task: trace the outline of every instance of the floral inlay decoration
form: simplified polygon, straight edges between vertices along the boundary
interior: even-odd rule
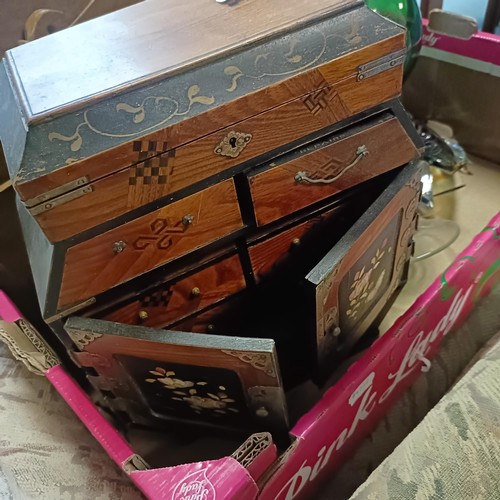
[[[183,402],[198,414],[209,412],[215,416],[228,414],[228,412],[239,413],[239,410],[233,405],[236,401],[229,397],[225,386],[221,385],[217,386],[218,392],[214,393],[207,390],[208,382],[204,380],[197,381],[183,380],[176,377],[175,371],[166,369],[161,367],[157,367],[149,372],[154,378],[148,377],[144,381],[151,384],[160,384],[171,393],[171,399],[175,401]]]
[[[383,283],[386,272],[386,269],[381,269],[379,273],[375,272],[379,266],[385,254],[392,252],[392,247],[388,245],[387,237],[383,242],[382,246],[376,250],[374,257],[370,261],[370,267],[364,266],[356,273],[351,287],[351,291],[349,297],[349,301],[350,309],[346,310],[346,315],[353,319],[357,319],[362,304],[372,302],[377,295]]]

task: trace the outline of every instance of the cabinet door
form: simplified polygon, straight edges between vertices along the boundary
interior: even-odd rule
[[[133,422],[162,427],[174,421],[213,427],[228,428],[244,433],[264,429],[286,436],[287,424],[287,411],[274,340],[229,337],[161,330],[73,316],[66,323],[65,328],[77,347],[71,354],[76,363],[87,370],[89,382],[107,397],[108,405],[113,409],[126,412]]]
[[[399,286],[405,266],[410,257],[412,246],[412,238],[417,222],[417,210],[420,194],[420,170],[418,164],[409,164],[391,183],[363,215],[305,278],[307,302],[314,311],[309,320],[316,352],[317,377],[322,380],[331,372],[335,362],[346,354],[359,337],[370,327]]]

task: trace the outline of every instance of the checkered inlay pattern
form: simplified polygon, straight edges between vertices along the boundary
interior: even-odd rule
[[[175,149],[153,157],[149,157],[142,162],[135,165],[130,169],[129,185],[136,185],[140,183],[144,185],[159,184],[165,184],[168,182],[169,174],[169,163],[171,158],[175,157]]]
[[[145,308],[150,307],[165,307],[169,304],[172,294],[171,287],[166,289],[161,289],[154,292],[153,293],[142,298],[141,302],[141,306]]]
[[[136,155],[137,163],[129,167],[128,190],[127,208],[133,208],[138,207],[167,195],[170,191],[170,182],[174,167],[175,149],[168,150],[168,144],[164,141],[134,141],[132,144],[133,150]]]
[[[133,141],[133,151],[137,153],[137,161],[143,161],[149,157],[154,156],[167,150],[168,147],[167,142],[161,142],[149,140],[142,141]]]

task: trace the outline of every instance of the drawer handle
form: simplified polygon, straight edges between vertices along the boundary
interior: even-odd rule
[[[313,184],[330,184],[336,181],[357,164],[365,157],[369,154],[368,148],[364,145],[357,148],[355,160],[350,164],[345,167],[341,172],[332,178],[314,179],[308,176],[307,172],[303,171],[297,172],[295,176],[295,181],[299,183],[305,182]]]
[[[194,222],[194,216],[190,214],[186,214],[176,223],[171,226],[169,219],[163,218],[159,218],[152,222],[149,227],[149,234],[140,235],[133,243],[133,248],[136,250],[144,250],[149,247],[154,246],[160,250],[166,250],[172,246],[176,241]]]

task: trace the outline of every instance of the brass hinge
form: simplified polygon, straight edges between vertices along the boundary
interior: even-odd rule
[[[60,363],[60,361],[55,353],[45,341],[37,330],[25,319],[20,319],[15,322],[0,321],[0,340],[4,341],[10,349],[15,359],[22,361],[28,370],[39,375],[44,375],[46,371]]]
[[[89,180],[88,176],[84,176],[75,180],[57,187],[25,202],[25,204],[31,214],[36,215],[43,213],[65,203],[90,193],[93,191],[93,186],[88,184]]]
[[[44,318],[45,322],[49,324],[53,322],[64,318],[82,309],[87,306],[96,303],[96,297],[91,297],[85,301],[74,305],[57,313],[52,316]]]
[[[133,472],[144,470],[148,470],[150,468],[148,464],[140,455],[134,454],[126,460],[122,465],[122,469],[126,474],[130,474]]]
[[[406,48],[401,50],[387,55],[378,59],[369,62],[358,67],[357,81],[360,81],[378,74],[382,72],[393,68],[403,64],[405,60],[407,52]]]

